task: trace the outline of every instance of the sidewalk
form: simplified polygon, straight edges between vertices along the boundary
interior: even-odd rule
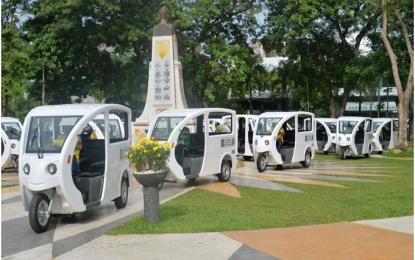
[[[350,222],[275,229],[210,233],[186,234],[140,235],[102,236],[76,249],[56,258],[60,260],[67,259],[84,259],[87,255],[90,260],[113,259],[223,259],[282,259],[286,260],[291,259],[337,259],[400,259],[414,259],[414,216],[406,217]]]

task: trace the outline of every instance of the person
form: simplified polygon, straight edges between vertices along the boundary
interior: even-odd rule
[[[180,133],[178,138],[178,142],[176,143],[184,145],[186,147],[188,147],[190,144],[190,132],[188,128],[186,127],[184,127]]]
[[[277,145],[277,151],[279,152],[284,142],[284,138],[285,132],[284,128],[286,127],[286,121],[281,128],[280,128],[278,133],[276,145]]]
[[[384,133],[383,128],[382,128],[379,134],[379,142],[383,141],[382,140],[383,135]]]
[[[82,141],[80,137],[78,137],[78,138],[73,155],[72,164],[72,175],[73,175],[81,170],[80,169],[79,164],[80,166],[79,155],[81,149],[82,151]]]

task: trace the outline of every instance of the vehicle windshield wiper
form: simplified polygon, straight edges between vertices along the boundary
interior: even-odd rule
[[[43,145],[42,140],[40,135],[38,135],[38,158],[41,159],[43,158]]]
[[[30,147],[33,147],[33,144],[35,139],[38,135],[39,124],[36,128],[35,132],[34,132],[32,137],[31,140]]]

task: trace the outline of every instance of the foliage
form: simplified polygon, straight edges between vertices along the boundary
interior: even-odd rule
[[[129,152],[124,153],[128,156],[130,161],[138,172],[151,171],[151,170],[155,172],[165,168],[167,162],[170,155],[170,151],[171,147],[169,142],[160,143],[153,138],[151,139],[145,138],[141,140],[137,144],[130,146]]]
[[[220,124],[216,127],[215,132],[216,132],[220,133],[229,132],[229,128],[225,125],[227,124]]]
[[[21,117],[29,111],[22,108],[24,97],[24,86],[28,84],[27,80],[27,76],[31,74],[31,62],[29,56],[31,49],[29,42],[25,40],[25,36],[20,26],[20,16],[22,13],[28,2],[23,0],[11,0],[13,1],[2,2],[1,8],[2,12],[1,23],[2,21],[1,42],[1,80],[2,116]]]
[[[277,49],[280,55],[288,57],[288,65],[295,76],[290,78],[295,79],[295,88],[297,95],[301,95],[301,100],[307,100],[307,85],[311,93],[320,93],[316,96],[324,97],[328,102],[332,117],[337,117],[343,114],[349,93],[356,88],[356,79],[348,78],[344,70],[359,54],[361,41],[368,31],[373,28],[380,14],[370,6],[358,1],[339,2],[335,0],[329,1],[300,2],[293,0],[267,1],[269,12],[267,19],[268,25],[266,36],[263,42]],[[311,98],[314,104],[318,108],[319,100]],[[339,95],[339,89],[344,91]]]

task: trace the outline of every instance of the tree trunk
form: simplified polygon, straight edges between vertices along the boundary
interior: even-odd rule
[[[385,0],[381,0],[382,16],[382,29],[381,38],[390,57],[393,75],[397,90],[399,99],[398,111],[399,115],[399,144],[403,143],[407,145],[407,122],[408,110],[412,92],[414,80],[414,66],[412,44],[409,39],[408,32],[406,26],[397,10],[394,8],[394,12],[402,28],[411,61],[410,66],[406,89],[407,90],[403,91],[398,69],[397,62],[397,56],[395,55],[387,37],[387,14],[385,4]]]

